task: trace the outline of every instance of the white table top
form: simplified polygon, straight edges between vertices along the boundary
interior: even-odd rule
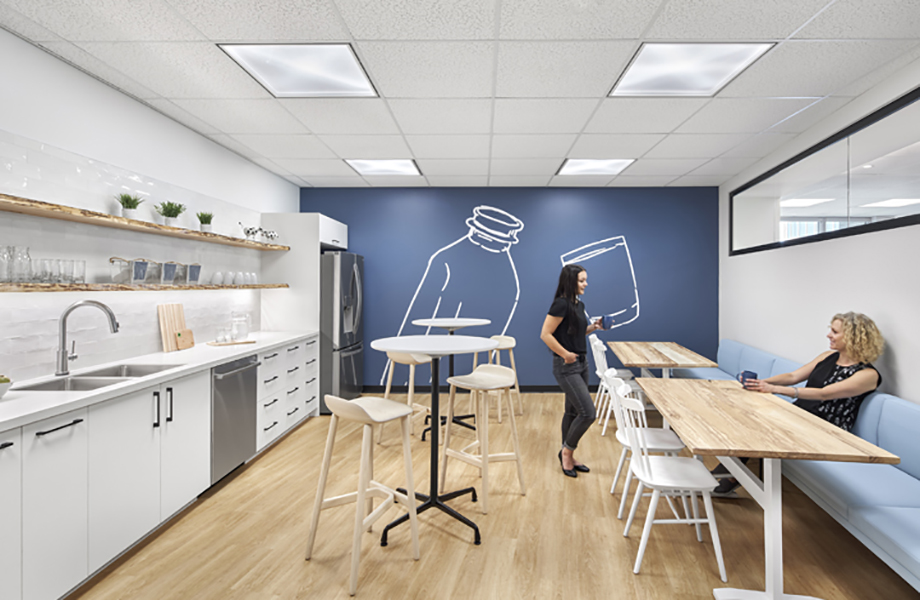
[[[413,325],[425,327],[435,327],[449,330],[451,331],[471,326],[482,326],[491,324],[490,319],[472,318],[431,318],[429,319],[417,319],[412,321]]]
[[[410,335],[404,336],[385,338],[372,341],[370,347],[376,350],[386,352],[412,353],[436,357],[485,351],[494,349],[498,346],[498,342],[488,338],[458,335]]]

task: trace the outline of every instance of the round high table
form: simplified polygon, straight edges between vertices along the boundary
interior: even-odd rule
[[[498,346],[498,342],[487,338],[457,335],[412,335],[379,339],[371,342],[371,348],[384,352],[395,352],[426,355],[432,358],[431,365],[432,378],[431,409],[432,422],[436,423],[440,422],[439,409],[439,365],[441,357],[456,354],[464,354],[492,350]],[[471,487],[441,495],[438,494],[439,427],[433,427],[430,448],[430,482],[428,495],[416,493],[416,497],[424,501],[417,508],[417,513],[421,513],[431,508],[436,508],[474,529],[474,543],[478,545],[482,542],[477,525],[443,502],[470,493],[473,501],[477,501],[475,488]],[[388,530],[408,520],[408,515],[404,515],[385,526],[381,538],[381,545],[386,546]]]

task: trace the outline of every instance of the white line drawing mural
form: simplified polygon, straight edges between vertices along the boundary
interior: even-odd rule
[[[636,320],[640,313],[639,295],[631,257],[625,236],[616,236],[585,245],[565,253],[560,258],[563,266],[576,263],[584,267],[589,273],[589,285],[593,304],[610,310],[601,314],[613,317],[614,323],[611,329],[623,326]],[[589,322],[598,317],[589,317]]]
[[[493,325],[501,326],[501,335],[505,334],[514,316],[520,296],[520,284],[516,267],[511,254],[511,247],[519,242],[517,235],[524,227],[524,223],[512,214],[494,207],[482,205],[474,208],[473,213],[465,222],[469,229],[465,235],[433,253],[410,302],[396,336],[401,336],[413,320],[424,318],[457,317],[490,318]],[[382,386],[389,365],[388,361],[380,380]],[[424,333],[430,333],[430,327]]]

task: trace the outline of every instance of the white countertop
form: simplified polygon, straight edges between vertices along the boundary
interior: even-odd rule
[[[258,353],[318,334],[318,332],[254,332],[250,336],[256,343],[220,347],[199,343],[190,349],[167,353],[162,352],[133,357],[129,359],[73,370],[70,375],[76,375],[113,365],[132,364],[177,366],[148,376],[133,378],[127,381],[90,391],[18,391],[16,387],[56,379],[54,375],[15,383],[0,401],[0,432],[95,404],[99,402],[147,388],[161,383],[197,373],[236,359]]]

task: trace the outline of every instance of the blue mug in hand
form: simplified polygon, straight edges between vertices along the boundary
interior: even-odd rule
[[[750,371],[746,370],[737,375],[737,379],[744,385],[746,384],[747,380],[752,379],[757,379],[758,377],[757,373]]]
[[[614,318],[610,315],[606,315],[601,317],[602,321],[602,327],[605,331],[611,329],[614,323]]]

